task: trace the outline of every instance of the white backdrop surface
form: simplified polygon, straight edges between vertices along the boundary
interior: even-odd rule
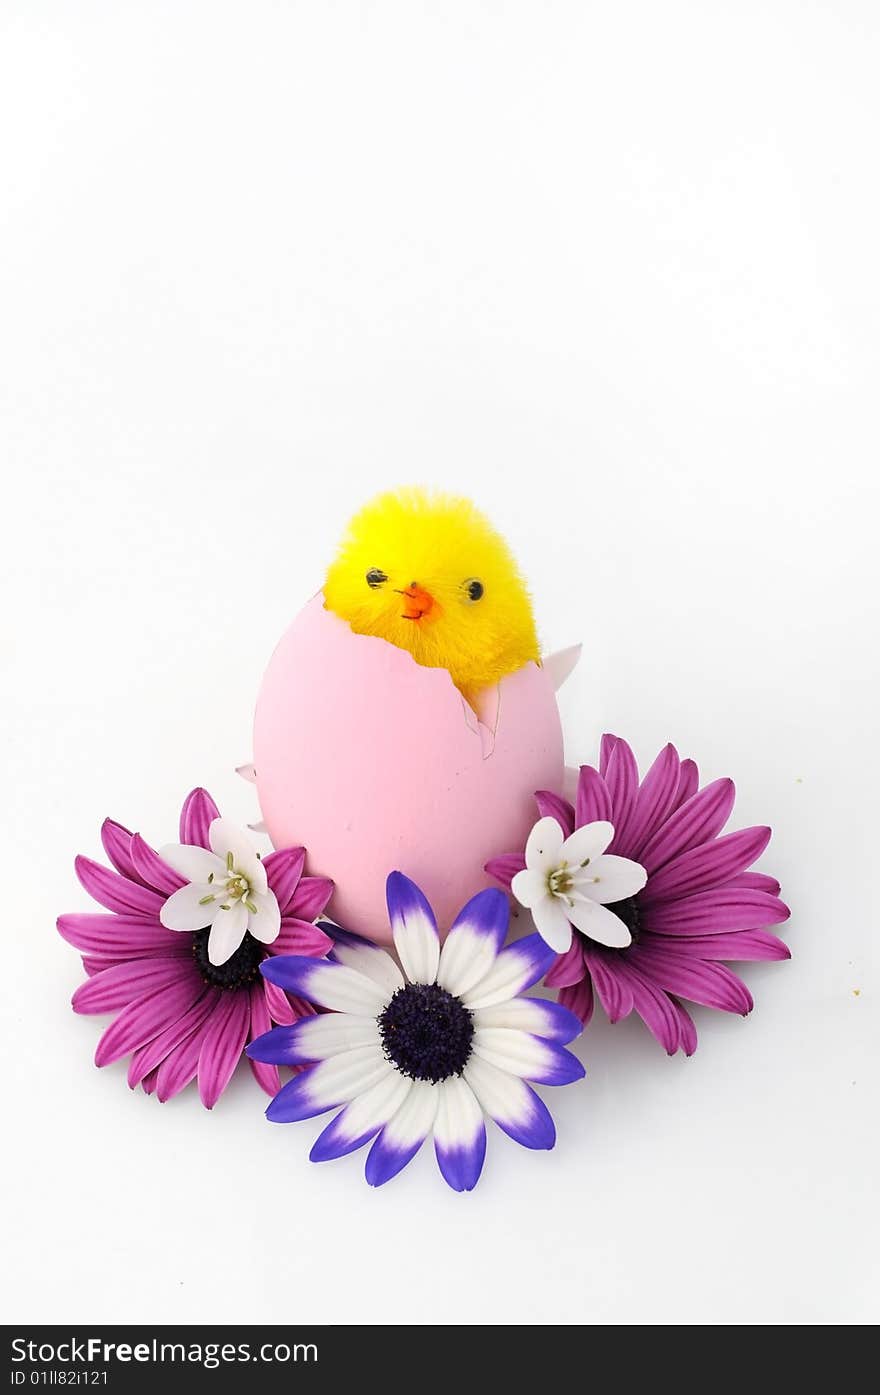
[[[2,1311],[6,1321],[749,1323],[875,1322],[878,1303],[877,522],[880,210],[876,177],[880,16],[872,3],[564,3],[39,3],[0,3],[0,362],[4,657],[0,718],[4,799]],[[126,1088],[124,1063],[98,1072],[91,1059],[101,1024],[69,1012],[80,961],[53,931],[56,914],[89,907],[72,873],[75,852],[99,855],[98,824],[108,812],[157,843],[173,837],[180,798],[200,782],[238,819],[254,818],[253,794],[232,772],[249,754],[253,702],[263,666],[284,625],[316,587],[347,514],[377,488],[415,480],[470,493],[507,535],[530,579],[547,649],[584,639],[585,660],[561,696],[569,759],[592,760],[603,728],[628,736],[643,763],[669,738],[711,778],[731,773],[739,791],[734,823],[772,822],[776,836],[761,865],[782,878],[793,961],[744,968],[757,1005],[749,1020],[696,1010],[700,1050],[670,1061],[635,1018],[611,1029],[599,1014],[579,1046],[588,1077],[552,1099],[560,1140],[553,1154],[528,1154],[493,1130],[483,1181],[470,1197],[447,1191],[428,1152],[378,1193],[363,1184],[361,1155],[316,1168],[306,1160],[315,1124],[270,1128],[246,1069],[210,1115],[190,1090],[166,1106]]]

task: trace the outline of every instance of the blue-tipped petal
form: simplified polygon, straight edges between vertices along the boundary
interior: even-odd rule
[[[439,984],[457,997],[464,994],[487,975],[494,963],[507,935],[510,911],[507,895],[495,888],[489,888],[475,895],[459,913],[441,950],[437,979]]]
[[[471,1010],[492,1006],[517,996],[539,981],[558,957],[556,953],[539,934],[534,933],[502,949],[486,975],[473,987],[463,995],[463,1004]]]
[[[259,1036],[246,1046],[246,1055],[251,1059],[259,1062],[290,1065],[315,1058],[301,1056],[296,1052],[295,1045],[296,1039],[295,1034],[298,1023],[291,1027],[277,1026]]]
[[[482,1112],[474,1094],[463,1078],[452,1076],[435,1087],[439,1092],[437,1114],[434,1126],[435,1153],[441,1173],[451,1188],[457,1191],[470,1191],[476,1185],[482,1170],[486,1148],[486,1132]]]
[[[570,1083],[585,1076],[584,1067],[577,1057],[557,1043],[533,1035],[516,1028],[479,1026],[472,1041],[474,1054],[500,1071],[542,1084],[559,1085]]]
[[[555,1125],[544,1103],[524,1081],[499,1069],[474,1054],[465,1069],[464,1077],[484,1111],[515,1141],[530,1149],[552,1149],[556,1140]]]
[[[357,935],[322,922],[320,927],[333,941],[333,947],[328,957],[330,961],[353,968],[379,984],[385,991],[388,999],[404,985],[404,979],[397,965],[389,953],[375,944]]]
[[[439,936],[433,910],[419,887],[401,872],[395,871],[388,875],[386,883],[386,900],[396,950],[409,981],[419,984],[435,983],[440,951]]]
[[[384,1128],[370,1150],[365,1167],[366,1180],[370,1185],[379,1186],[390,1180],[404,1168],[420,1149],[435,1121],[440,1091],[436,1086],[418,1080],[413,1082],[411,1091],[395,1115]]]
[[[357,1097],[331,1121],[316,1141],[310,1153],[310,1159],[316,1163],[345,1155],[361,1147],[387,1124],[409,1095],[413,1082],[385,1063],[385,1072],[375,1084]]]
[[[373,1044],[380,1046],[379,1033],[375,1018],[359,1017],[344,1013],[327,1013],[304,1018],[289,1026],[278,1026],[255,1039],[246,1049],[247,1055],[252,1059],[278,1065],[290,1066],[320,1061],[347,1051]]]
[[[567,1044],[583,1032],[583,1023],[572,1011],[557,1002],[536,998],[517,998],[489,1007],[478,1009],[474,1014],[475,1026],[518,1028],[549,1040]]]
[[[290,993],[300,996],[331,1010],[359,1015],[377,1015],[388,1002],[388,993],[376,981],[349,967],[303,956],[271,956],[261,963],[260,970],[265,978]]]
[[[283,1086],[266,1110],[266,1116],[271,1122],[288,1123],[312,1117],[349,1101],[364,1093],[388,1073],[388,1064],[377,1046],[367,1046],[344,1052],[321,1062],[305,1071]]]

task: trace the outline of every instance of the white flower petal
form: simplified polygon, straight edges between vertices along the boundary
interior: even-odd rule
[[[229,853],[232,853],[233,869],[246,877],[253,890],[263,894],[267,889],[267,877],[265,869],[248,834],[231,820],[223,818],[213,820],[209,829],[209,839],[212,851],[221,859],[225,870]]]
[[[302,1091],[311,1101],[315,1113],[338,1104],[344,1104],[364,1093],[381,1080],[395,1073],[376,1044],[347,1051],[321,1061],[298,1078],[303,1081]]]
[[[241,900],[230,904],[228,910],[224,910],[222,906],[218,908],[214,917],[208,941],[208,958],[211,965],[219,966],[225,963],[235,952],[241,944],[248,927],[248,912]]]
[[[498,889],[486,889],[470,899],[460,912],[450,930],[442,947],[437,975],[437,983],[455,996],[461,996],[485,977],[492,967],[502,946],[508,930],[510,913],[508,897]]]
[[[437,1112],[433,1130],[436,1156],[442,1174],[451,1187],[458,1191],[471,1190],[479,1178],[485,1156],[486,1132],[482,1111],[474,1093],[463,1078],[452,1075],[434,1087],[438,1094]]]
[[[377,947],[340,938],[334,940],[334,946],[330,956],[333,961],[356,970],[386,990],[389,1000],[404,984],[404,979],[397,965],[388,953]]]
[[[181,931],[194,931],[205,928],[212,923],[219,909],[220,898],[216,896],[215,888],[207,884],[189,883],[170,896],[161,907],[159,917],[161,924],[167,929]],[[207,897],[217,897],[211,901],[199,904]]]
[[[612,824],[606,821],[596,821],[576,829],[565,841],[562,846],[560,860],[576,868],[587,860],[591,861],[603,854],[614,836],[614,829]]]
[[[312,960],[307,957],[270,956],[263,964],[263,975],[282,989],[336,1012],[350,1013],[359,1016],[378,1016],[388,1004],[390,994],[373,980],[354,968],[324,960]]]
[[[617,855],[605,854],[591,861],[589,867],[585,869],[585,876],[595,879],[578,883],[577,890],[592,900],[605,904],[619,901],[636,894],[646,885],[647,872],[639,863]]]
[[[411,1092],[386,1126],[385,1141],[388,1146],[404,1149],[427,1136],[434,1124],[439,1100],[439,1091],[436,1086],[421,1080],[414,1080]]]
[[[527,869],[517,872],[512,880],[511,887],[512,892],[517,901],[525,907],[531,908],[548,895],[547,873]]]
[[[359,1092],[318,1138],[310,1153],[311,1160],[317,1162],[340,1156],[360,1146],[388,1122],[404,1102],[412,1089],[413,1081],[389,1067],[385,1073],[365,1091]]]
[[[544,941],[558,953],[565,953],[571,945],[572,931],[570,916],[567,907],[560,898],[547,895],[531,908],[531,913],[535,926]]]
[[[539,1038],[519,1029],[499,1027],[485,1027],[476,1029],[473,1040],[473,1051],[481,1058],[501,1070],[528,1080],[542,1079],[553,1062],[553,1049]]]
[[[474,1053],[465,1067],[464,1076],[482,1108],[506,1133],[524,1146],[531,1148],[551,1148],[555,1141],[555,1128],[545,1104],[521,1078],[499,1069]]]
[[[212,852],[199,846],[180,844],[168,844],[158,850],[159,857],[189,882],[207,883],[212,874],[217,878],[225,875],[225,864]]]
[[[276,940],[280,931],[281,919],[280,911],[275,894],[271,890],[264,893],[253,891],[249,899],[257,906],[257,913],[250,911],[248,915],[247,926],[249,933],[262,943],[269,944]]]
[[[373,1046],[381,1051],[381,1040],[376,1017],[357,1016],[341,1012],[329,1012],[301,1019],[295,1024],[297,1055],[296,1059],[317,1061],[355,1049]]]
[[[432,909],[418,886],[400,872],[392,872],[387,879],[386,891],[389,914],[395,947],[406,975],[412,983],[428,985],[435,982],[439,962],[440,948],[438,931]]]
[[[564,840],[564,832],[556,819],[546,816],[537,821],[530,833],[526,844],[525,855],[528,870],[546,873],[558,865]]]
[[[586,900],[582,901],[578,900],[566,911],[574,925],[592,940],[607,947],[624,948],[630,944],[632,938],[629,930],[620,918],[597,902]]]

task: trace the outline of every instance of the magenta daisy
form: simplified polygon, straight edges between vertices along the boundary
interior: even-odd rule
[[[664,747],[641,782],[633,751],[624,740],[608,734],[602,738],[599,768],[582,766],[578,781],[575,807],[558,795],[543,790],[535,795],[540,816],[556,820],[565,838],[584,826],[601,822],[614,826],[608,852],[641,865],[647,877],[641,890],[603,908],[620,917],[631,939],[617,947],[598,942],[576,927],[569,949],[559,956],[545,978],[546,986],[559,989],[559,1000],[588,1024],[596,995],[613,1023],[635,1011],[670,1055],[680,1048],[689,1056],[697,1048],[696,1028],[681,999],[729,1012],[748,1014],[754,1004],[748,988],[724,961],[780,960],[791,956],[787,946],[767,928],[788,919],[789,909],[779,898],[779,883],[768,875],[747,870],[764,851],[772,833],[768,827],[756,826],[721,835],[734,807],[735,787],[731,779],[719,779],[700,789],[696,763],[680,759],[674,745]],[[489,861],[485,869],[508,887],[527,866],[524,854],[505,854]]]
[[[302,848],[284,849],[259,860],[245,835],[220,817],[216,804],[204,789],[194,789],[185,800],[180,817],[180,843],[164,850],[181,871],[177,871],[141,838],[108,818],[100,829],[104,849],[114,871],[81,855],[75,862],[77,875],[84,888],[110,914],[66,914],[57,921],[59,933],[81,952],[88,978],[73,995],[74,1011],[87,1014],[117,1013],[99,1040],[94,1060],[101,1067],[129,1055],[128,1084],[166,1101],[197,1077],[202,1104],[211,1109],[229,1082],[247,1043],[277,1025],[289,1026],[315,1011],[305,1000],[287,993],[260,974],[260,965],[268,955],[323,957],[333,942],[313,924],[329,900],[334,885],[328,878],[302,876],[305,854]],[[214,860],[223,868],[222,895],[201,897],[202,887],[194,888],[188,854],[217,888]],[[281,1082],[276,1066],[251,1060],[254,1077],[270,1096],[278,1093]],[[174,910],[195,897],[205,901],[203,915],[191,913],[187,929]],[[227,922],[233,911],[241,921],[235,933],[214,928],[220,914]]]

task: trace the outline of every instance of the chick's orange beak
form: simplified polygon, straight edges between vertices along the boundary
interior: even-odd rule
[[[419,620],[430,613],[435,603],[433,597],[423,588],[415,582],[399,593],[403,596],[404,609],[402,618],[410,620]]]

